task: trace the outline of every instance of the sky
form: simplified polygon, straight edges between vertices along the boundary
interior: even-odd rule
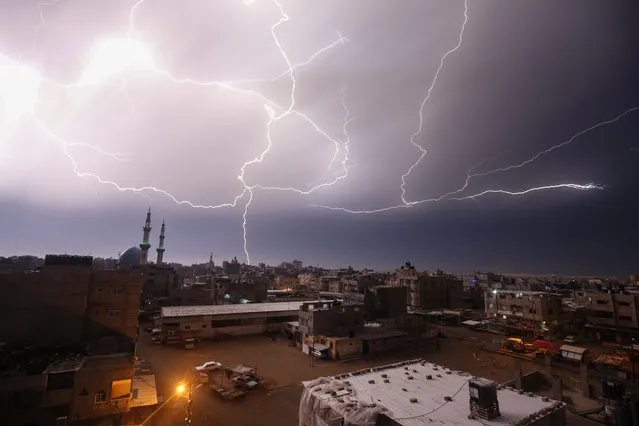
[[[156,247],[161,220],[167,224],[165,261],[204,262],[211,251],[218,262],[237,256],[241,261],[275,263],[298,258],[311,265],[366,267],[389,271],[409,260],[419,268],[459,272],[482,270],[511,273],[626,275],[639,269],[639,223],[639,59],[637,55],[639,4],[631,0],[615,2],[588,0],[513,2],[502,0],[350,0],[295,1],[291,0],[141,0],[62,0],[49,2],[0,0],[0,255],[68,253],[109,257],[140,243],[146,210],[152,208],[152,252]]]

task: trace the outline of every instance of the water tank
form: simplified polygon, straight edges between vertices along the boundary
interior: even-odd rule
[[[474,378],[469,381],[470,408],[471,415],[488,420],[491,420],[500,416],[497,389],[497,385],[495,382],[481,378]]]

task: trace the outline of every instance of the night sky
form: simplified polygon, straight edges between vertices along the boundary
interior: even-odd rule
[[[633,0],[604,2],[594,0],[544,1],[467,0],[468,16],[458,49],[465,10],[464,0],[252,1],[227,0],[141,1],[130,20],[135,1],[62,0],[38,9],[38,1],[0,0],[0,255],[62,253],[112,256],[140,242],[146,209],[151,206],[153,217],[152,248],[154,252],[162,218],[167,222],[166,261],[204,262],[212,250],[218,262],[228,258],[273,263],[300,258],[307,264],[392,269],[409,260],[419,268],[462,272],[480,269],[508,273],[626,275],[639,269],[639,3]],[[407,176],[403,204],[401,179],[422,155],[413,142],[428,151]]]

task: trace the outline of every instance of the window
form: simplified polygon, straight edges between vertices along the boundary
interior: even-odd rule
[[[597,299],[596,302],[599,305],[603,305],[608,304],[608,300]]]
[[[630,316],[626,316],[620,315],[619,318],[620,321],[632,321],[632,317]]]
[[[118,310],[109,310],[108,312],[108,316],[111,318],[121,317],[120,316],[120,311]]]
[[[139,397],[139,389],[133,389],[132,392],[132,399],[138,399]]]
[[[131,379],[127,379],[123,380],[112,381],[111,399],[117,399],[124,398],[129,396],[131,392]]]
[[[111,288],[111,295],[122,295],[123,293],[123,289],[121,288]]]
[[[190,326],[188,325],[186,325],[184,326],[185,330],[189,330],[190,328]]]
[[[99,403],[103,403],[107,401],[107,397],[105,392],[103,391],[99,391],[101,392],[96,393],[94,398],[94,402],[97,404]]]
[[[202,328],[207,328],[207,324],[202,324]]]

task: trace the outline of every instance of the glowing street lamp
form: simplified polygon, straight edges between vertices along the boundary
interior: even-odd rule
[[[176,393],[181,394],[183,394],[184,393],[186,389],[184,384],[179,384],[176,388]]]

